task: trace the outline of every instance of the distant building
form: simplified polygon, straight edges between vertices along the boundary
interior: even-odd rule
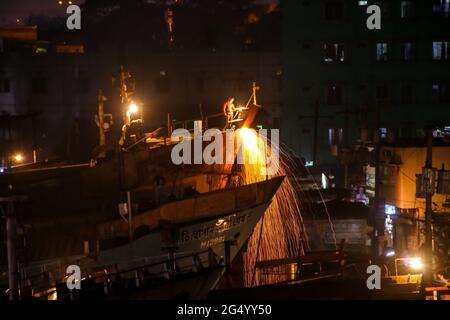
[[[336,167],[340,165],[346,147],[352,149],[355,144],[360,145],[384,139],[391,142],[400,139],[423,137],[425,125],[450,125],[450,75],[448,71],[450,66],[450,9],[448,0],[429,1],[425,0],[391,1],[286,0],[281,2],[283,21],[283,91],[282,134],[284,141],[308,162],[314,161],[315,165]],[[367,7],[373,4],[379,5],[381,9],[381,30],[370,30],[366,27]],[[341,167],[334,172],[344,172]]]
[[[276,52],[154,52],[143,50],[142,46],[129,45],[126,52],[103,49],[91,51],[80,44],[56,44],[34,41],[30,41],[18,47],[12,46],[0,54],[0,112],[12,115],[36,114],[35,136],[37,145],[41,148],[37,158],[65,157],[71,148],[81,148],[83,158],[87,158],[98,141],[94,118],[97,111],[97,101],[98,89],[102,88],[108,99],[105,106],[107,112],[114,113],[114,127],[121,129],[121,113],[118,96],[118,90],[112,87],[111,80],[118,72],[121,61],[136,81],[136,98],[142,107],[145,128],[150,129],[165,125],[168,112],[177,120],[201,119],[202,114],[207,115],[221,113],[223,103],[230,97],[235,97],[238,104],[245,105],[250,97],[252,82],[255,81],[262,88],[258,93],[258,102],[264,106],[264,110],[269,114],[271,125],[279,128],[279,118],[281,71],[280,54]],[[30,143],[25,143],[23,147],[31,152]]]
[[[419,176],[425,163],[427,150],[425,146],[392,145],[383,147],[381,151],[380,180],[380,197],[385,201],[386,229],[386,235],[388,242],[393,241],[397,253],[409,253],[419,249],[424,240],[425,200],[425,195],[420,192],[421,181]],[[436,177],[434,185],[434,194],[432,200],[433,211],[436,216],[449,217],[450,213],[450,194],[449,190],[450,180],[444,179],[438,182],[438,170],[450,170],[450,143],[434,142],[438,145],[432,148],[432,164],[436,171]],[[437,189],[438,185],[441,189]]]

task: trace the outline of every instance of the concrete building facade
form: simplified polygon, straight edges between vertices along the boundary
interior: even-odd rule
[[[337,1],[333,0],[297,1],[287,0],[281,2],[283,17],[283,104],[282,135],[287,143],[307,161],[315,161],[316,165],[337,165],[343,147],[377,140],[378,135],[391,141],[402,138],[413,138],[425,136],[424,127],[428,125],[448,125],[450,121],[450,75],[448,71],[450,66],[450,31],[449,2],[445,0],[435,1],[418,0],[404,1]],[[366,25],[368,5],[379,5],[381,9],[381,30],[369,30]]]

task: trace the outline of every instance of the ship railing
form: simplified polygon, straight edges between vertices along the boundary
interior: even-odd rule
[[[212,123],[215,119],[222,119],[222,121],[220,122],[223,122],[224,117],[223,113],[216,113],[218,114],[214,114],[207,116],[206,116],[200,119],[193,119],[178,121],[172,121],[171,124],[171,129],[185,129],[192,133],[194,132],[194,126],[196,121],[202,121],[202,131],[207,130]],[[215,125],[219,126],[219,125],[223,127],[223,123],[218,123]],[[168,130],[169,133],[171,133],[171,130]]]
[[[105,296],[109,294],[114,286],[129,288],[138,288],[142,286],[147,282],[156,279],[170,280],[180,275],[192,273],[198,273],[210,269],[219,267],[222,268],[222,262],[212,249],[208,248],[200,251],[172,254],[158,257],[164,260],[148,263],[149,257],[136,259],[129,261],[127,267],[121,271],[117,264],[105,266],[88,267],[86,263],[82,264],[81,261],[70,262],[73,264],[81,263],[80,267],[82,271],[82,281],[89,280],[92,288],[82,286],[83,292],[91,290],[98,290],[99,286],[102,286]],[[34,295],[43,298],[50,297],[57,291],[57,287],[64,288],[67,275],[56,277],[60,280],[55,280],[54,273],[60,273],[60,263],[52,263],[42,267],[42,272],[26,278],[21,281],[21,288],[33,288],[32,292],[38,292]],[[72,293],[63,291],[59,298],[67,297],[66,295]],[[157,257],[150,257],[154,261]],[[75,297],[70,295],[71,299]]]

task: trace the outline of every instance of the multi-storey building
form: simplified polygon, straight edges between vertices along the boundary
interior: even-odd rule
[[[114,115],[114,127],[121,129],[121,109],[118,90],[111,85],[112,76],[117,77],[121,63],[136,81],[136,99],[140,105],[146,129],[150,130],[166,124],[168,112],[176,120],[201,119],[202,115],[221,114],[223,103],[230,97],[235,97],[237,104],[245,105],[250,97],[253,80],[259,85],[258,100],[270,116],[273,126],[278,127],[281,81],[281,65],[279,52],[160,52],[153,53],[144,46],[128,46],[126,52],[111,50],[100,50],[90,51],[82,45],[57,45],[30,41],[25,45],[21,44],[20,51],[5,45],[4,52],[0,53],[0,112],[12,115],[24,115],[35,114],[35,144],[41,149],[37,158],[43,159],[57,155],[64,157],[70,148],[82,148],[85,156],[96,145],[98,137],[94,119],[97,109],[98,89],[102,89],[108,100],[105,105],[106,111]],[[32,139],[18,138],[23,146],[15,146],[30,154]],[[32,132],[28,123],[28,132],[28,137]],[[23,126],[16,121],[15,128]]]
[[[331,165],[339,163],[338,156],[345,146],[350,147],[356,143],[374,141],[378,138],[390,140],[425,136],[426,125],[450,125],[450,9],[448,0],[428,1],[424,0],[352,1],[322,0],[281,0],[283,19],[283,53],[284,99],[283,103],[282,134],[285,140],[298,154],[316,165]],[[370,14],[366,13],[368,6],[376,4],[381,8],[381,29],[370,30],[365,23]]]

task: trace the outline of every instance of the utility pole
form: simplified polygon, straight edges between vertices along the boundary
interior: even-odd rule
[[[132,209],[131,192],[129,191],[126,192],[127,197],[127,201],[128,217],[129,232],[129,236],[130,244],[133,240],[133,233],[132,214]]]
[[[432,145],[433,131],[431,127],[427,131],[427,150],[425,166],[423,170],[423,174],[425,178],[426,184],[426,199],[425,222],[425,245],[424,256],[425,260],[424,285],[427,286],[431,284],[432,280],[432,269],[431,271],[432,263],[432,198],[434,191],[434,180],[432,162]]]
[[[0,197],[0,205],[3,204],[5,205],[0,208],[4,212],[6,223],[6,245],[7,249],[8,269],[8,278],[9,296],[9,300],[15,300],[19,299],[19,275],[18,270],[17,251],[16,247],[17,243],[17,225],[16,216],[14,208],[14,202],[22,201],[26,200],[26,196],[12,196],[10,195],[6,197]],[[11,187],[8,181],[8,193],[10,193]]]
[[[10,197],[5,200],[6,206],[6,224],[7,246],[8,268],[8,276],[9,296],[9,300],[17,300],[19,296],[18,285],[18,268],[17,264],[16,241],[17,237],[16,226],[16,217],[14,213],[13,199]]]
[[[315,167],[316,163],[317,153],[318,133],[318,129],[319,109],[319,101],[317,98],[314,111],[314,121],[313,144],[313,164]]]
[[[376,120],[375,118],[376,125],[374,134],[375,150],[375,204],[374,212],[374,230],[373,239],[374,243],[372,244],[373,252],[376,256],[380,256],[380,234],[378,233],[384,232],[381,227],[380,217],[383,217],[383,228],[384,226],[384,203],[380,196],[380,187],[381,183],[380,174],[381,151],[382,147],[380,131],[381,113],[381,108],[380,101],[376,101]]]
[[[319,99],[317,99],[315,103],[315,105],[314,112],[312,116],[300,116],[299,119],[305,119],[312,118],[313,120],[313,165],[316,165],[317,157],[318,137],[318,123],[320,118],[324,118],[329,119],[334,118],[330,116],[320,116],[319,113]]]
[[[98,126],[99,130],[99,146],[104,146],[106,143],[105,127],[105,123],[104,102],[107,100],[105,96],[103,96],[103,93],[101,89],[99,89],[98,96],[98,113],[95,118],[96,125]],[[99,154],[99,158],[103,158],[107,155],[105,155],[105,151],[103,151]]]

